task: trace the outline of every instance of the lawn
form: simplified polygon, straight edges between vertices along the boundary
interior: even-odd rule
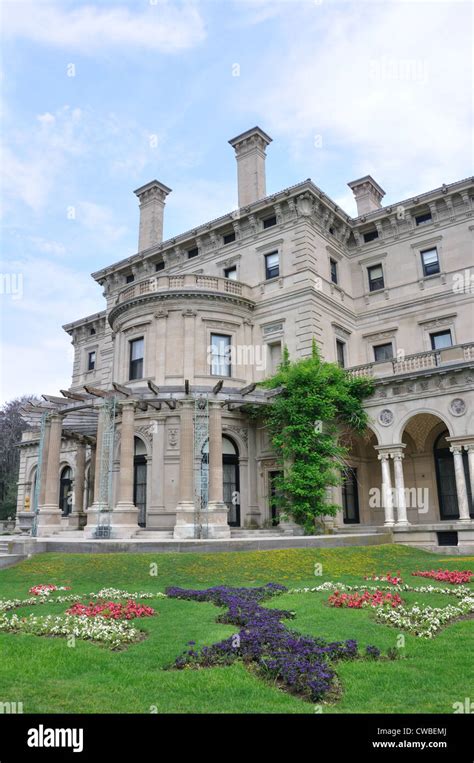
[[[22,702],[24,713],[94,712],[157,713],[315,713],[315,704],[292,695],[258,677],[242,664],[204,669],[171,670],[167,669],[191,640],[199,646],[209,645],[235,633],[236,627],[215,622],[220,610],[210,603],[158,598],[145,601],[157,611],[158,615],[133,622],[148,635],[144,640],[116,652],[97,644],[77,640],[72,648],[66,638],[0,633],[0,701]],[[416,569],[474,569],[474,557],[448,557],[392,545],[388,546],[329,549],[295,549],[241,553],[190,554],[41,554],[0,573],[0,598],[27,598],[30,586],[43,583],[71,586],[73,594],[95,592],[104,587],[153,592],[164,591],[167,586],[206,588],[213,585],[255,586],[274,581],[290,588],[312,587],[327,581],[362,584],[364,575],[401,571],[404,581],[414,586],[434,583],[411,575]],[[473,695],[473,619],[465,619],[450,624],[430,641],[405,634],[405,646],[397,660],[361,660],[336,663],[342,692],[338,702],[321,704],[323,713],[453,713],[453,704]],[[266,602],[265,606],[294,610],[296,617],[286,625],[298,632],[333,640],[356,639],[363,648],[368,644],[377,646],[385,653],[396,646],[401,630],[374,622],[374,611],[330,608],[327,604],[328,593],[284,594]],[[442,607],[455,603],[442,594],[403,594],[408,605],[418,602]],[[48,604],[15,610],[16,614],[63,614],[68,604]]]

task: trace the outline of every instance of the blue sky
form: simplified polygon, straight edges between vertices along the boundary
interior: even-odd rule
[[[385,191],[387,204],[472,174],[472,4],[468,2],[383,0],[337,2],[332,0],[224,0],[190,1],[144,0],[87,2],[6,0],[1,4],[3,56],[1,62],[2,290],[2,400],[31,392],[55,394],[70,383],[72,348],[60,325],[104,308],[101,290],[88,274],[137,251],[138,204],[132,190],[155,177],[172,188],[165,211],[165,239],[235,208],[237,197],[235,159],[227,140],[257,123],[274,138],[267,152],[267,192],[273,192],[309,177],[352,215],[355,210],[347,182],[370,172]]]

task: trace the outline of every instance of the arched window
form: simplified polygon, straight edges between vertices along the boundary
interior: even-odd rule
[[[59,508],[60,508],[63,516],[68,516],[72,510],[72,469],[68,466],[66,466],[61,470],[60,482]]]

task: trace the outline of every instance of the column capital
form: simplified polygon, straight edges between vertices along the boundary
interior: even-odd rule
[[[458,455],[458,454],[462,454],[463,449],[463,445],[460,443],[453,443],[450,447],[449,449],[451,453]]]
[[[119,407],[123,410],[129,410],[131,407],[134,411],[135,410],[136,404],[136,400],[125,399],[118,402]]]

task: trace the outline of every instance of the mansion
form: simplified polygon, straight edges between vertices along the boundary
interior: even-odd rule
[[[271,405],[271,393],[257,384],[276,371],[285,345],[292,360],[310,356],[314,337],[324,360],[340,364],[352,375],[373,377],[376,391],[364,404],[370,420],[367,433],[347,441],[349,452],[342,486],[328,488],[341,511],[324,522],[328,532],[389,531],[393,541],[427,546],[474,546],[474,368],[473,293],[474,182],[470,177],[383,207],[384,189],[369,175],[348,183],[357,204],[357,217],[351,218],[309,179],[273,194],[266,194],[265,161],[271,138],[257,126],[229,141],[236,154],[239,209],[163,241],[165,200],[172,190],[154,179],[136,190],[140,213],[137,253],[91,274],[104,291],[104,310],[64,325],[75,349],[71,387],[44,396],[44,403],[25,405],[21,414],[30,425],[22,440],[17,513],[17,529],[41,538],[53,536],[120,539],[142,537],[153,531],[169,538],[226,538],[257,530],[289,535],[302,532],[291,520],[280,520],[274,480],[280,468],[265,428],[246,416],[245,405]]]

